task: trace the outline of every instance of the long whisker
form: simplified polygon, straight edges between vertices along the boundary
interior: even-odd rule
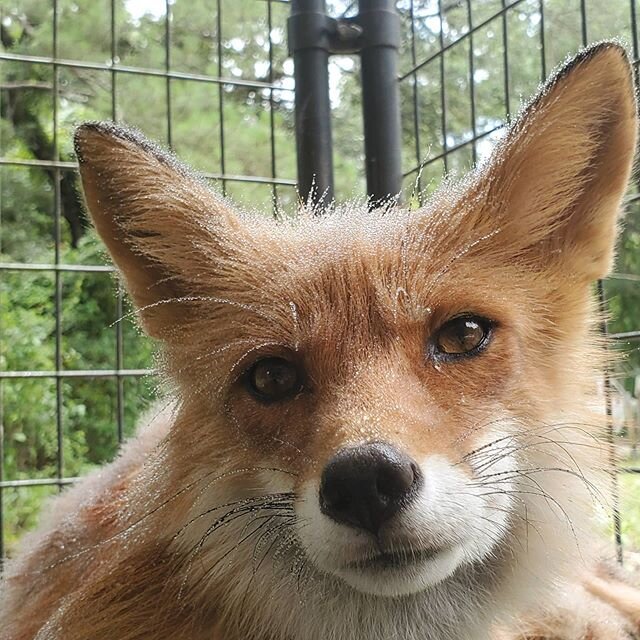
[[[134,529],[142,524],[149,518],[176,500],[181,496],[208,479],[208,486],[221,480],[241,474],[259,471],[271,471],[295,476],[295,473],[274,467],[247,467],[245,468],[228,471],[221,474],[214,470],[208,472],[189,483],[119,531],[97,542],[64,557],[31,573],[38,574],[51,570],[65,563],[76,559],[98,548],[129,534]]]
[[[232,553],[237,550],[240,545],[254,536],[262,527],[257,527],[242,537],[233,547],[222,554],[214,563],[191,587],[192,590],[197,588],[200,584],[208,579],[210,575],[214,572],[218,565]],[[236,513],[231,520],[227,520],[218,519],[215,524],[215,528],[211,527],[207,530],[198,543],[194,551],[191,555],[191,563],[193,559],[202,548],[206,540],[213,532],[217,528],[251,512],[246,510],[242,513]],[[271,505],[277,512],[272,517],[281,519],[285,519],[286,524],[295,520],[295,516],[290,508],[282,510],[282,506],[276,505]],[[283,522],[273,527],[269,527],[266,532],[263,532],[260,537],[278,530],[283,526]],[[268,503],[257,507],[258,511],[270,508]],[[188,570],[181,587],[180,593],[182,593],[187,580]]]
[[[209,528],[194,547],[189,555],[186,567],[177,598],[181,598],[188,580],[194,560],[200,552],[209,536],[216,530],[246,515],[257,514],[256,510],[247,509],[233,514],[227,514],[231,517],[224,517],[217,520],[215,526]],[[206,571],[196,582],[193,586],[194,589],[202,582],[208,578],[217,565],[239,547],[241,543],[253,536],[259,528],[257,528],[241,539],[236,545],[226,552],[216,562],[213,567]]]
[[[271,494],[267,496],[260,496],[253,498],[247,498],[236,500],[212,507],[192,518],[177,531],[172,538],[173,541],[180,536],[185,530],[195,522],[212,513],[228,507],[233,507],[210,526],[205,536],[216,528],[219,523],[229,516],[248,510],[254,510],[257,508],[269,508],[274,505],[280,503],[290,503],[293,495],[294,494],[288,493],[282,494]]]

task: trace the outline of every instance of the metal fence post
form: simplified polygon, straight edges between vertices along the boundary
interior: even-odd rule
[[[320,205],[329,203],[334,196],[328,66],[330,49],[329,34],[329,19],[326,13],[325,0],[292,0],[291,15],[288,23],[290,51],[294,59],[295,95],[295,118],[298,176],[298,186],[302,199]]]
[[[395,0],[360,0],[358,22],[362,29],[361,61],[362,97],[364,123],[367,190],[373,206],[400,193],[402,187],[401,146],[402,137],[401,132],[400,105],[397,58],[400,41],[400,19],[395,7]]]
[[[400,109],[397,64],[398,50],[400,43],[400,19],[395,7],[395,0],[360,0],[358,15],[352,18],[333,19],[326,15],[325,0],[292,0],[292,11],[289,20],[289,47],[294,59],[296,91],[296,128],[299,186],[301,196],[305,201],[310,197],[317,204],[327,204],[333,197],[332,149],[328,71],[329,56],[333,53],[356,53],[361,55],[361,66],[367,190],[372,207],[399,194],[402,186]]]

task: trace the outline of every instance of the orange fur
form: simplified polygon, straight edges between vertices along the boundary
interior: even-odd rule
[[[80,126],[75,137],[87,205],[137,307],[142,326],[161,343],[161,367],[172,386],[167,408],[126,449],[119,460],[60,498],[51,521],[31,537],[4,577],[0,621],[7,640],[189,638],[193,640],[378,639],[394,634],[403,639],[487,638],[491,622],[541,598],[579,555],[589,556],[589,508],[610,458],[598,439],[605,420],[591,405],[606,360],[590,285],[610,269],[620,203],[629,174],[636,136],[635,105],[629,64],[621,47],[607,42],[584,51],[558,72],[516,119],[490,161],[460,183],[445,185],[424,210],[339,208],[320,218],[303,209],[295,222],[237,215],[173,158],[130,131],[102,122]],[[399,591],[387,594],[352,587],[336,568],[362,541],[351,530],[327,540],[318,538],[326,523],[315,504],[320,475],[328,460],[345,446],[380,441],[392,443],[423,465],[434,496],[378,536],[378,546],[455,545],[459,563],[428,589],[397,580]],[[428,346],[444,321],[468,311],[494,320],[490,345],[476,357],[439,364],[428,356]],[[264,404],[247,392],[243,374],[260,356],[284,356],[305,372],[301,391],[285,402]]]
[[[550,606],[522,616],[519,621],[510,628],[496,629],[492,640],[635,640],[640,637],[640,588],[630,582],[630,577],[618,568],[612,569],[600,563],[576,576],[557,591],[555,602]]]

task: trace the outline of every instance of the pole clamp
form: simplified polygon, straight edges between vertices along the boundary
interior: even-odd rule
[[[325,14],[316,12],[293,14],[288,20],[288,33],[289,51],[291,55],[301,50],[320,49],[332,54],[347,54],[360,53],[363,49],[373,47],[390,47],[398,50],[401,40],[401,28],[399,15],[394,12],[382,10],[371,10],[353,17],[336,19],[330,17]]]

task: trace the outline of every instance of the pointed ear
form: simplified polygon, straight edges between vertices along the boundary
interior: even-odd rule
[[[498,220],[510,243],[516,245],[522,258],[547,268],[555,266],[567,270],[567,275],[589,281],[606,276],[611,268],[621,202],[630,176],[636,143],[636,105],[631,66],[624,49],[617,43],[603,42],[584,50],[558,70],[519,115],[481,176],[490,210],[485,214]]]
[[[86,202],[97,231],[106,245],[140,314],[143,327],[151,336],[162,337],[177,317],[184,317],[186,306],[168,301],[206,295],[207,274],[218,259],[228,253],[230,237],[239,230],[239,221],[222,201],[173,157],[149,142],[135,131],[105,122],[83,124],[76,130],[74,140]]]

